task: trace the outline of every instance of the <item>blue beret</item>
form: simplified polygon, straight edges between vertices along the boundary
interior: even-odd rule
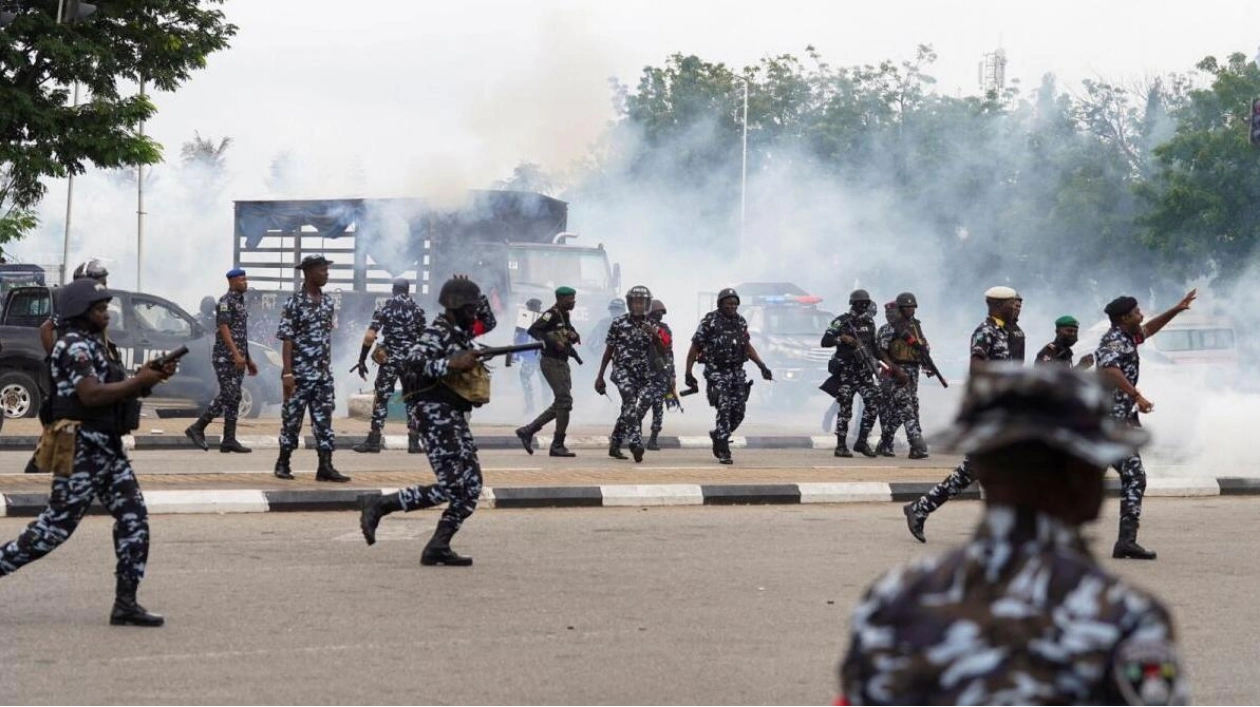
[[[246,272],[243,268],[235,268],[226,272],[226,278],[230,279],[247,275]]]

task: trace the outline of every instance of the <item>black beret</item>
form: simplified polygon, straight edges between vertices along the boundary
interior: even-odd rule
[[[1108,303],[1103,311],[1110,317],[1118,317],[1127,314],[1137,307],[1138,303],[1136,298],[1129,296],[1120,296]]]

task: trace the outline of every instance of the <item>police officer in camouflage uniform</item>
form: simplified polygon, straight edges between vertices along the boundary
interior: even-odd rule
[[[973,374],[955,426],[945,433],[941,446],[967,452],[985,491],[985,511],[972,540],[942,555],[915,560],[888,573],[871,585],[853,611],[847,655],[839,667],[842,704],[1185,704],[1188,697],[1170,612],[1158,600],[1105,570],[1092,556],[1080,526],[1097,519],[1104,496],[1104,471],[1114,458],[1135,452],[1147,436],[1108,417],[1109,395],[1094,379],[1060,366],[1025,368],[1001,364]]]
[[[651,291],[643,285],[631,287],[626,296],[628,313],[613,320],[606,337],[606,345],[595,383],[595,391],[601,395],[606,393],[605,373],[610,361],[613,365],[612,381],[617,387],[622,400],[621,411],[610,438],[609,457],[627,459],[620,451],[621,444],[627,444],[636,463],[642,462],[645,449],[642,438],[642,421],[650,407],[660,385],[659,367],[663,354],[662,330],[647,317],[652,299]]]
[[[701,359],[705,366],[706,391],[710,405],[716,408],[715,430],[710,431],[713,455],[723,464],[733,464],[730,448],[730,437],[743,421],[752,382],[747,380],[744,370],[744,363],[751,359],[759,368],[764,381],[773,380],[772,372],[761,359],[751,343],[746,320],[738,312],[740,297],[733,288],[725,288],[718,293],[717,300],[718,308],[704,316],[692,338],[686,362],[685,383],[690,388],[698,387],[698,383],[693,374],[694,364]]]
[[[421,565],[470,566],[473,558],[456,554],[450,547],[451,538],[476,509],[483,483],[476,445],[468,423],[468,416],[474,405],[459,393],[459,379],[476,371],[486,374],[473,343],[474,336],[492,330],[497,323],[488,302],[475,282],[458,275],[442,285],[438,300],[444,310],[423,333],[405,361],[404,394],[414,399],[413,413],[421,419],[418,424],[437,483],[426,486],[420,485],[382,496],[361,497],[361,530],[369,546],[374,544],[376,530],[382,517],[392,512],[422,509],[449,502],[421,556]]]
[[[919,374],[922,365],[923,349],[930,349],[919,322],[915,317],[917,310],[917,299],[912,292],[903,292],[896,296],[897,318],[886,328],[880,328],[877,345],[893,378],[892,389],[886,404],[889,415],[890,430],[894,431],[904,424],[910,447],[909,459],[919,459],[928,458],[928,450],[923,438],[919,420],[919,403],[918,396]],[[891,453],[892,432],[887,432],[889,444],[887,448]]]
[[[175,372],[174,362],[161,369],[147,364],[129,379],[102,335],[109,322],[108,305],[112,295],[104,286],[87,277],[68,284],[59,294],[60,316],[67,331],[55,344],[51,355],[52,417],[41,441],[40,460],[48,462],[54,475],[48,505],[17,539],[0,547],[0,576],[10,574],[54,550],[71,536],[95,497],[115,519],[113,534],[116,554],[116,596],[110,619],[112,625],[162,626],[164,617],[146,611],[136,600],[137,587],[145,573],[149,547],[149,529],[145,503],[132,468],[124,451],[122,437],[139,425],[139,398]],[[64,450],[65,437],[73,437],[72,449]]]
[[[292,480],[291,454],[299,445],[303,417],[309,407],[319,462],[316,481],[347,482],[351,478],[341,474],[332,466],[332,456],[335,446],[331,420],[334,408],[334,386],[330,368],[331,350],[331,334],[335,319],[334,302],[321,291],[328,282],[330,261],[319,254],[304,257],[299,267],[304,277],[302,288],[291,296],[284,305],[276,337],[282,342],[283,369],[282,382],[284,401],[282,407],[282,426],[279,438],[279,454],[274,470],[276,478]]]
[[[215,337],[212,353],[212,363],[219,385],[219,392],[199,418],[184,432],[201,450],[209,450],[204,434],[206,427],[221,413],[224,419],[224,429],[219,449],[223,453],[251,453],[251,449],[240,444],[236,437],[237,422],[242,393],[241,385],[245,373],[255,377],[258,372],[256,364],[251,360],[248,345],[248,318],[243,294],[248,288],[247,274],[244,269],[234,268],[226,273],[228,290],[213,308]]]
[[[1104,308],[1112,326],[1101,339],[1095,356],[1098,369],[1104,380],[1113,390],[1111,417],[1135,429],[1142,427],[1138,415],[1151,413],[1155,407],[1137,388],[1140,366],[1140,356],[1137,347],[1159,331],[1181,312],[1188,310],[1197,296],[1197,290],[1191,290],[1178,304],[1144,324],[1144,316],[1135,298],[1127,296],[1118,297]],[[1129,455],[1115,457],[1111,460],[1120,477],[1121,491],[1119,534],[1113,549],[1113,558],[1155,560],[1157,554],[1136,543],[1146,482],[1146,476],[1141,456],[1134,452]]]
[[[662,349],[658,367],[654,361],[654,371],[657,377],[657,383],[654,389],[651,407],[651,434],[646,446],[647,450],[660,451],[659,435],[663,428],[665,408],[678,409],[680,405],[676,388],[676,375],[675,362],[672,348],[673,344],[672,329],[662,319],[667,313],[667,309],[661,300],[653,298],[649,311],[648,318],[660,329]]]
[[[988,289],[984,294],[989,316],[974,330],[971,340],[970,361],[970,373],[974,375],[986,366],[996,362],[1022,361],[1023,350],[1018,351],[1021,357],[1014,360],[1011,349],[1012,336],[1009,325],[1022,307],[1022,299],[1014,289],[1002,285]],[[926,542],[923,530],[927,517],[942,505],[971,485],[974,481],[969,460],[965,455],[960,465],[925,495],[902,508],[911,534],[921,542]]]
[[[382,448],[382,430],[387,416],[389,399],[393,394],[401,366],[425,326],[425,313],[410,296],[410,281],[405,278],[398,278],[393,281],[391,298],[373,312],[372,319],[364,336],[358,362],[350,371],[358,373],[364,381],[367,377],[366,360],[374,343],[384,352],[373,358],[379,358],[374,390],[374,400],[370,431],[365,441],[353,447],[356,453],[379,453]],[[408,414],[408,453],[420,453],[419,436],[413,419]],[[377,336],[384,334],[384,346],[377,341]]]
[[[864,289],[853,290],[849,297],[850,311],[835,317],[822,336],[820,347],[837,349],[828,367],[830,373],[838,378],[839,390],[836,399],[839,405],[835,429],[837,441],[834,457],[853,457],[847,446],[847,433],[852,416],[854,395],[861,395],[863,405],[862,417],[853,450],[867,457],[876,457],[876,452],[869,446],[868,439],[883,404],[875,379],[859,358],[858,348],[862,346],[873,358],[876,354],[876,328],[871,310],[870,294]]]
[[[893,447],[894,437],[898,427],[902,424],[892,408],[892,404],[896,391],[896,380],[892,374],[890,367],[886,367],[881,374],[879,384],[880,388],[881,404],[878,411],[881,431],[880,438],[875,450],[878,456],[896,457]],[[895,300],[884,304],[885,322],[876,332],[876,356],[887,365],[890,357],[884,346],[895,338],[894,323],[900,318]]]
[[[574,354],[574,347],[582,340],[570,321],[570,312],[576,307],[576,289],[562,285],[555,290],[555,304],[534,321],[527,331],[528,336],[544,344],[540,365],[544,377],[553,393],[553,403],[535,419],[514,432],[528,454],[533,454],[534,435],[553,419],[556,423],[555,432],[549,451],[549,456],[570,458],[577,456],[565,446],[567,430],[573,405],[572,382],[569,360]]]
[[[1055,322],[1055,339],[1043,347],[1038,353],[1034,361],[1034,365],[1061,365],[1069,367],[1073,366],[1074,354],[1072,347],[1078,342],[1079,322],[1075,318],[1069,315],[1065,315],[1058,318]],[[1083,355],[1076,367],[1084,370],[1093,366],[1094,360],[1094,353]]]

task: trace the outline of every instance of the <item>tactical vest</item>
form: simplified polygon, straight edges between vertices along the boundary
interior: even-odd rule
[[[52,400],[51,415],[53,420],[64,419],[80,421],[82,428],[86,430],[121,435],[128,434],[139,427],[141,404],[139,398],[133,397],[102,406],[89,407],[83,403],[76,393],[69,396],[54,395]],[[125,371],[117,361],[107,358],[107,374],[104,383],[110,384],[124,381],[127,377]]]
[[[921,353],[909,342],[914,341],[920,344],[926,343],[917,322],[903,323],[894,326],[895,334],[888,348],[889,357],[896,363],[901,364],[907,363],[914,364],[922,362]]]
[[[705,364],[717,368],[725,368],[742,367],[748,359],[746,331],[739,317],[728,317],[719,315],[714,318],[714,333],[705,345]]]

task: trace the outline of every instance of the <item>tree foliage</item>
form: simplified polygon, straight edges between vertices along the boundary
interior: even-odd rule
[[[153,102],[130,86],[144,82],[150,90],[174,91],[205,63],[209,54],[226,48],[236,29],[217,7],[222,0],[115,0],[99,4],[95,14],[79,23],[57,23],[57,1],[33,0],[20,3],[16,19],[0,30],[0,223],[0,240],[18,237],[33,228],[32,209],[45,193],[44,180],[82,173],[89,162],[105,169],[156,163],[162,158],[159,144],[139,133],[139,125],[155,113]],[[81,86],[80,104],[72,105],[72,86]]]

